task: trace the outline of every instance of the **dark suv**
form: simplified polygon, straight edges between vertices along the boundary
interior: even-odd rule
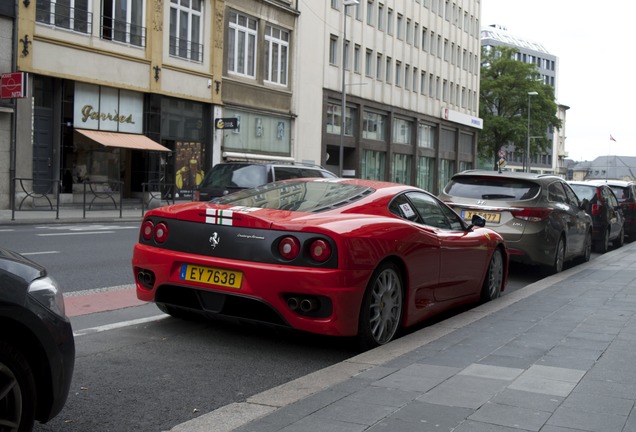
[[[585,204],[586,212],[591,216],[593,224],[593,245],[595,250],[600,253],[604,253],[608,251],[610,242],[615,247],[619,247],[623,245],[624,241],[624,218],[617,199],[612,189],[607,184],[593,184],[589,182],[583,182],[571,181],[568,182],[577,195]]]
[[[299,164],[269,163],[226,162],[215,165],[204,177],[194,194],[194,201],[206,201],[239,190],[258,186],[275,181],[299,178],[338,178],[335,174],[319,166]]]
[[[75,352],[74,339],[70,322],[66,316],[62,292],[44,268],[16,253],[0,248],[0,430],[19,431],[31,431],[35,420],[44,423],[58,414],[63,407],[67,398],[74,368]]]
[[[580,261],[588,261],[591,253],[592,240],[591,219],[585,212],[578,198],[567,182],[558,176],[516,172],[506,172],[471,170],[455,174],[440,195],[441,199],[451,206],[466,220],[470,220],[475,213],[483,216],[487,222],[486,226],[502,235],[508,248],[511,260],[527,264],[542,265],[551,273],[561,272],[565,261],[576,258]]]
[[[630,181],[612,180],[590,180],[589,183],[596,184],[605,184],[611,187],[617,199],[623,213],[624,221],[624,232],[629,242],[636,240],[636,183]]]

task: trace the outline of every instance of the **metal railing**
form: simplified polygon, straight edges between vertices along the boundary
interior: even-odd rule
[[[109,180],[108,181],[92,182],[83,182],[83,216],[85,219],[87,209],[86,204],[88,198],[92,198],[88,206],[88,210],[91,211],[94,204],[105,204],[110,205],[110,201],[114,205],[115,209],[119,209],[120,218],[122,218],[122,192],[123,181]],[[117,203],[116,196],[119,199],[119,207]]]
[[[103,18],[101,28],[101,39],[116,41],[136,46],[145,47],[146,43],[146,28],[125,21]]]
[[[46,206],[38,205],[44,203],[48,204],[48,211],[56,211],[56,219],[59,219],[59,180],[48,180],[28,178],[13,178],[15,195],[13,200],[11,220],[15,220],[15,214],[16,210],[21,211],[26,201],[31,205],[31,210],[37,210],[39,211],[46,210]],[[33,191],[33,184],[36,180],[40,187],[44,183],[48,182],[49,186],[43,191]],[[18,196],[22,196],[17,206]],[[56,202],[54,206],[52,199]]]
[[[183,58],[198,62],[202,62],[203,49],[203,45],[190,41],[186,39],[181,39],[174,37],[170,37],[169,46],[169,52],[171,56]]]
[[[159,181],[150,181],[142,184],[142,201],[141,212],[142,218],[145,213],[145,211],[151,208],[151,204],[156,201],[160,207],[163,200],[168,204],[175,204],[176,194],[178,191],[177,187],[175,183],[166,183]],[[146,204],[146,194],[148,194],[147,207]]]

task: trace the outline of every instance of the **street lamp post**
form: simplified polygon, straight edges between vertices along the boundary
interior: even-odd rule
[[[526,157],[526,172],[530,172],[530,122],[531,114],[530,116],[531,104],[531,97],[534,96],[538,95],[538,92],[534,91],[530,91],[532,92],[528,92],[528,121],[527,134]]]
[[[359,4],[359,0],[343,0],[343,39],[342,44],[341,87],[341,124],[340,133],[339,156],[339,176],[343,178],[343,172],[344,168],[343,164],[344,152],[344,139],[346,120],[346,99],[345,76],[345,67],[347,44],[346,38],[347,36],[346,27],[347,15],[346,11],[348,6],[357,5]]]

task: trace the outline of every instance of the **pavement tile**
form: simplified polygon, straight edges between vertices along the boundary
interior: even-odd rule
[[[311,417],[316,417],[343,422],[353,423],[361,425],[371,426],[394,412],[397,408],[390,406],[385,406],[374,403],[369,403],[361,402],[345,398],[337,403],[327,406],[313,414]]]
[[[506,405],[520,407],[538,411],[553,412],[561,405],[565,398],[557,396],[523,391],[508,388],[499,393],[490,401],[500,405]]]
[[[514,428],[485,423],[470,420],[463,423],[453,430],[453,432],[519,432],[519,428]]]
[[[403,406],[415,399],[419,396],[419,393],[411,392],[393,388],[384,388],[382,387],[370,386],[347,397],[342,400],[348,400],[371,404],[376,404],[388,407],[398,408]]]
[[[624,399],[596,394],[578,392],[574,392],[566,398],[561,407],[582,411],[625,416],[628,416],[634,406],[634,400],[628,399]]]
[[[412,364],[372,384],[380,387],[395,388],[407,391],[412,391],[424,393],[455,374],[461,370],[460,368],[423,364]]]
[[[550,417],[551,413],[543,411],[539,411],[520,407],[512,407],[508,405],[502,405],[490,402],[484,405],[468,418],[469,420],[476,421],[520,429],[531,431],[539,431]]]
[[[504,367],[526,369],[535,363],[534,359],[523,358],[519,357],[503,355],[497,355],[493,354],[483,358],[478,362],[481,364],[485,364]]]
[[[590,359],[574,357],[563,357],[555,355],[546,355],[536,363],[545,366],[576,369],[581,370],[587,370],[591,368],[595,365],[596,361],[594,359]]]
[[[619,398],[636,400],[636,383],[632,382],[621,382],[590,379],[586,378],[579,383],[576,388],[576,392],[595,394]]]
[[[568,396],[585,373],[585,371],[563,368],[552,367],[539,365],[532,366],[514,381],[509,387],[511,389],[552,395],[564,397]]]
[[[325,418],[324,418],[313,415],[304,418],[280,430],[280,432],[361,432],[367,429],[366,425],[352,423]]]
[[[484,404],[496,394],[506,388],[509,381],[496,379],[492,379],[463,375],[457,375],[442,383],[416,400],[426,402],[433,404],[476,409]]]
[[[465,375],[479,377],[511,381],[518,377],[524,370],[517,368],[511,368],[480,364],[471,364],[457,375]]]
[[[434,405],[418,401],[413,401],[369,429],[369,432],[391,431],[392,432],[427,432],[454,431],[457,426],[464,422],[466,418],[475,411],[471,409]]]
[[[625,424],[627,420],[627,416],[617,415],[595,412],[585,411],[564,407],[560,407],[547,422],[550,425],[573,428],[593,432],[623,432]]]

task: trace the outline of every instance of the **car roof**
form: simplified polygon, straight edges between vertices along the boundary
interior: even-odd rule
[[[563,180],[562,178],[553,174],[546,174],[532,173],[513,171],[506,171],[500,172],[492,170],[467,170],[456,174],[452,177],[473,176],[477,175],[481,176],[494,177],[508,178],[525,179],[535,180],[540,179],[556,179]]]
[[[592,184],[606,184],[609,186],[614,186],[625,187],[636,184],[636,183],[630,181],[614,180],[588,180],[586,181]]]

